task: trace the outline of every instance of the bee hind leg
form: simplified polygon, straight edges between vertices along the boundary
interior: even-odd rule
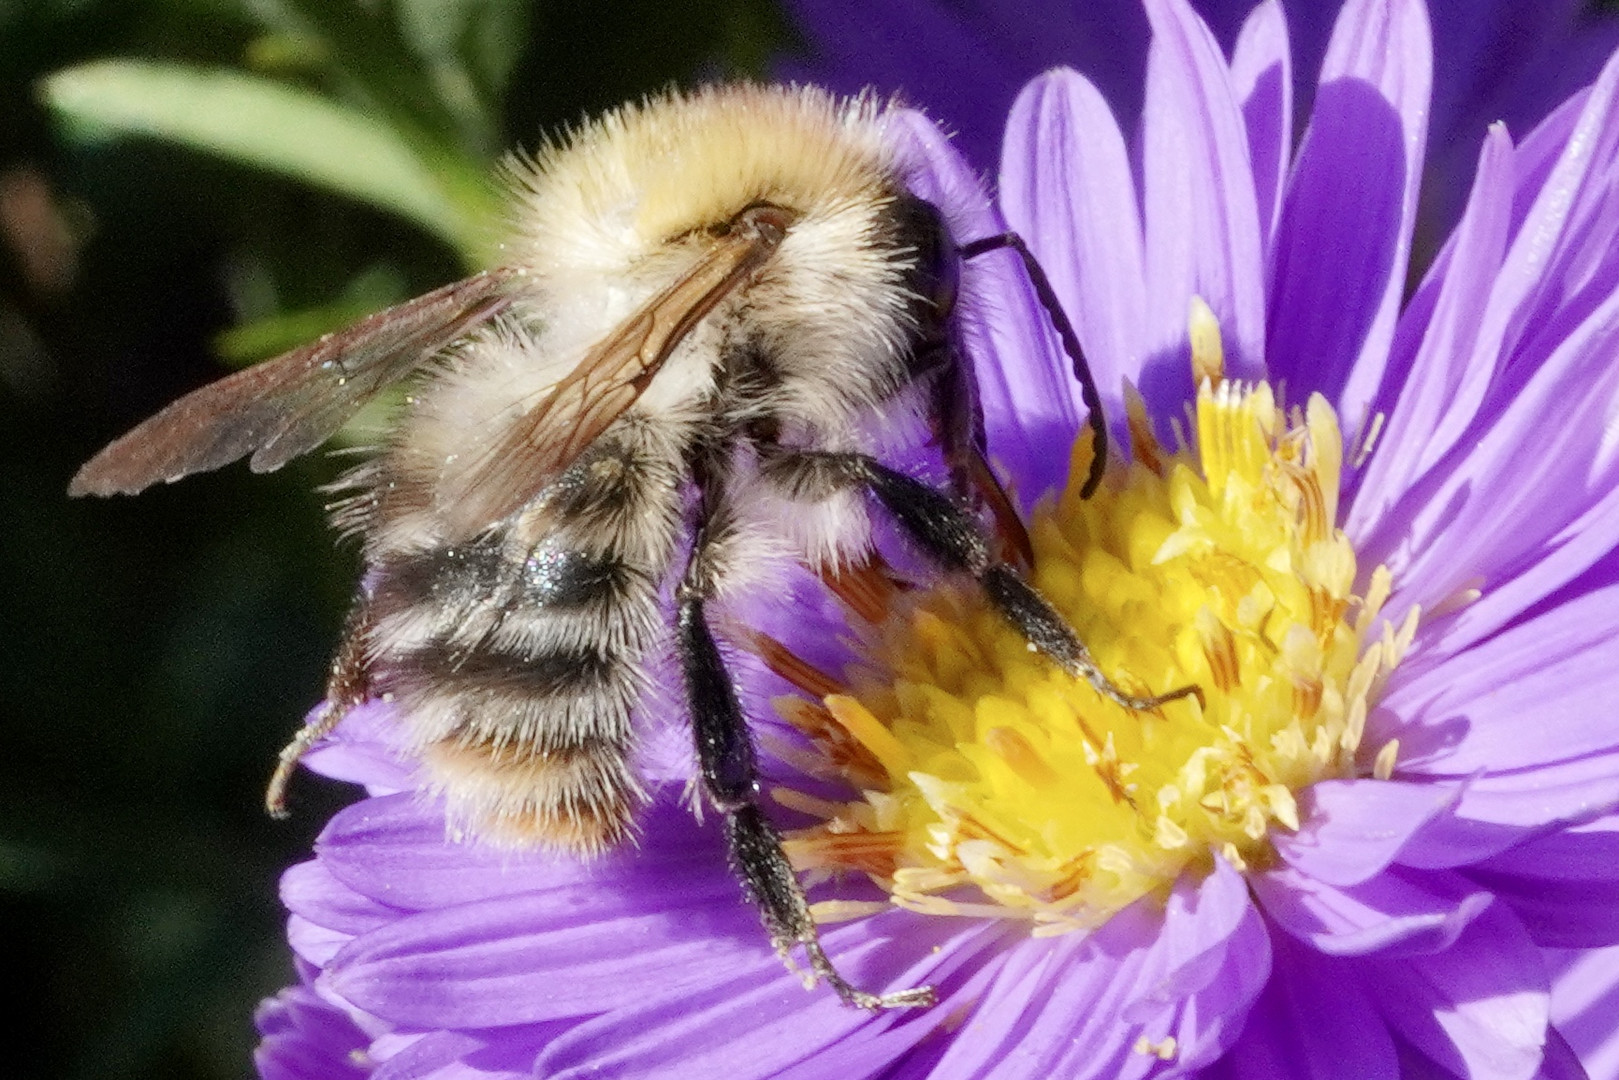
[[[845,1003],[870,1010],[931,1005],[935,999],[934,988],[925,986],[879,995],[858,989],[840,975],[825,952],[803,890],[784,852],[780,835],[758,806],[759,780],[756,755],[748,723],[705,615],[705,601],[710,593],[704,555],[704,540],[700,533],[686,577],[677,591],[677,647],[684,677],[703,788],[716,807],[724,813],[731,860],[778,951],[786,958],[794,945],[803,948],[813,974],[826,982]]]
[[[282,819],[287,816],[287,790],[296,767],[305,753],[334,730],[351,709],[364,701],[369,694],[368,639],[370,622],[367,604],[363,594],[355,600],[346,620],[342,638],[330,668],[323,707],[315,720],[299,729],[292,739],[279,753],[277,764],[266,789],[265,806],[271,818]]]

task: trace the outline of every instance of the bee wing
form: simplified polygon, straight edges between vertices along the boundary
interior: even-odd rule
[[[520,510],[574,461],[616,419],[635,402],[689,331],[726,296],[741,285],[780,243],[783,233],[774,208],[763,208],[774,213],[744,215],[730,233],[720,237],[693,268],[649,300],[586,354],[578,365],[482,453],[472,456],[457,472],[447,474],[439,488],[441,512],[458,527],[471,534]]]
[[[172,482],[191,474],[216,469],[250,454],[254,472],[270,472],[322,443],[377,393],[415,371],[441,349],[502,311],[511,302],[506,287],[514,272],[496,269],[456,282],[369,317],[351,327],[200,388],[166,407],[103,449],[80,469],[69,486],[69,495],[135,493],[159,481]]]

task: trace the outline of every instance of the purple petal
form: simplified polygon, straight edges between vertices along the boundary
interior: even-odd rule
[[[319,743],[303,757],[301,764],[322,775],[364,785],[374,794],[411,790],[416,786],[412,764],[397,752],[395,741],[397,733],[391,707],[380,701],[370,701],[350,711],[331,737]],[[306,716],[306,723],[313,723],[325,706],[321,704]]]
[[[850,94],[874,84],[882,91],[902,91],[910,101],[922,103],[953,131],[969,159],[984,169],[994,164],[1005,114],[1023,83],[1041,71],[1066,63],[1097,74],[1133,116],[1139,107],[1140,66],[1147,40],[1138,0],[1092,0],[1085,4],[990,2],[965,7],[922,0],[890,0],[884,3],[852,3],[847,0],[795,0],[791,6],[817,54],[807,63],[787,65],[788,73]]]
[[[951,1044],[953,1032],[941,1034],[940,1026],[916,1016],[889,1027],[870,1023],[844,1036],[834,1044],[781,1071],[773,1080],[859,1080],[880,1074],[883,1080],[934,1076],[937,1062]],[[986,992],[998,979],[1009,958],[1019,954],[1019,948],[998,949],[988,944],[979,955],[963,967],[970,972],[966,980],[950,987],[935,1009],[962,1009],[972,1016],[982,1011]]]
[[[1354,434],[1367,419],[1367,407],[1382,377],[1403,288],[1421,172],[1431,81],[1431,40],[1425,11],[1419,0],[1350,0],[1339,16],[1322,70],[1309,129],[1299,152],[1274,246],[1270,283],[1269,374],[1301,390],[1320,390],[1336,401],[1346,432]]]
[[[1142,132],[1143,191],[1149,312],[1144,362],[1138,383],[1154,416],[1177,415],[1192,391],[1187,339],[1189,305],[1194,295],[1205,300],[1218,318],[1224,341],[1227,373],[1235,378],[1260,378],[1265,354],[1264,255],[1245,121],[1225,62],[1210,32],[1183,0],[1146,0],[1152,31]]]
[[[1487,774],[1467,780],[1431,781],[1431,787],[1452,792],[1457,801],[1453,812],[1435,818],[1410,839],[1398,855],[1403,865],[1426,868],[1444,868],[1473,864],[1555,828],[1587,822],[1619,808],[1619,752],[1586,757],[1514,773]]]
[[[711,984],[714,972],[771,959],[754,915],[732,886],[723,893],[688,889],[666,894],[584,888],[521,894],[410,915],[353,941],[326,965],[321,985],[349,1001],[396,1024],[435,1027],[478,1027],[529,1023],[608,1010],[626,1004],[626,988],[648,979],[673,991]]]
[[[1068,69],[1057,69],[1034,79],[1017,99],[1009,119],[1001,169],[1001,201],[1009,225],[1025,237],[1049,277],[1078,334],[1109,417],[1123,416],[1122,380],[1135,378],[1143,362],[1146,287],[1142,229],[1128,154],[1121,132],[1094,85]],[[1083,415],[1083,409],[1075,403],[1072,415]]]
[[[1576,1052],[1593,1080],[1613,1080],[1619,1076],[1619,966],[1619,945],[1606,948],[1575,951],[1553,951],[1549,955],[1553,976],[1551,1016],[1558,1030]]]
[[[1019,259],[1004,250],[970,260],[963,268],[958,311],[966,358],[974,370],[983,408],[991,457],[1016,479],[1015,491],[1026,508],[1045,492],[1062,484],[1067,478],[1067,448],[1079,428],[1081,415],[1073,373],[1051,330],[1047,313],[1036,299]],[[908,185],[914,193],[940,206],[958,243],[1006,232],[1006,223],[989,202],[976,175],[933,125],[914,114],[901,114],[893,127],[896,147],[907,167]]]
[[[1300,940],[1327,955],[1352,956],[1378,952],[1405,954],[1430,953],[1447,948],[1492,901],[1491,893],[1459,877],[1442,873],[1390,871],[1354,886],[1340,888],[1310,878],[1289,866],[1254,876],[1250,884],[1269,917]]]
[[[1208,1080],[1394,1080],[1401,1076],[1394,1044],[1386,1026],[1358,977],[1356,964],[1323,957],[1284,935],[1272,935],[1274,955],[1271,975],[1236,1044],[1210,1071],[1199,1075]]]
[[[283,905],[291,912],[320,927],[350,936],[355,936],[389,924],[402,913],[400,909],[380,902],[352,889],[333,876],[329,868],[319,861],[311,861],[293,866],[283,873],[280,884],[280,894]]]
[[[1180,882],[1161,916],[1143,902],[1121,912],[1088,938],[1075,934],[1020,944],[976,1014],[938,1062],[939,1076],[1015,1078],[1145,1076],[1162,1064],[1135,1049],[1139,1039],[1177,1039],[1177,1067],[1192,1070],[1216,1059],[1234,1037],[1269,971],[1268,938],[1261,919],[1247,900],[1239,875],[1220,860],[1213,875],[1198,887]]]
[[[1547,361],[1495,416],[1487,432],[1475,433],[1454,470],[1440,482],[1422,486],[1420,506],[1411,499],[1390,522],[1395,528],[1361,546],[1366,561],[1387,563],[1400,585],[1388,608],[1398,612],[1415,603],[1429,608],[1483,577],[1490,586],[1522,576],[1519,599],[1533,602],[1590,565],[1598,549],[1611,548],[1619,538],[1619,458],[1605,433],[1619,398],[1619,368],[1608,361],[1619,344],[1619,295],[1617,291],[1565,338]],[[1553,554],[1573,540],[1583,540],[1584,559],[1555,558]]]
[[[668,891],[693,891],[706,895],[731,887],[718,828],[701,826],[681,806],[658,806],[643,817],[638,841],[591,860],[535,851],[517,852],[474,842],[447,842],[442,812],[426,806],[415,796],[401,795],[367,800],[337,813],[322,834],[317,847],[322,864],[353,890],[405,910],[427,910],[535,891],[552,891],[570,896],[648,889],[656,896]]]
[[[370,1040],[347,1015],[330,1005],[305,986],[296,985],[263,1002],[255,1014],[255,1024],[263,1038],[253,1055],[256,1068],[262,1080],[344,1080],[366,1076],[367,1072],[356,1059]]]
[[[1619,590],[1619,586],[1578,598],[1458,654],[1445,657],[1407,680],[1395,679],[1367,730],[1374,745],[1396,736],[1400,739],[1399,775],[1467,777],[1483,770],[1505,772],[1569,759],[1619,746],[1619,666],[1614,663],[1619,643]]]
[[[1232,84],[1241,103],[1251,156],[1262,251],[1268,251],[1279,220],[1283,191],[1291,161],[1293,133],[1293,81],[1287,22],[1279,0],[1266,0],[1255,8],[1243,25],[1231,61]]]
[[[1538,945],[1559,948],[1590,948],[1619,944],[1619,818],[1608,819],[1534,839],[1467,869],[1466,877],[1493,891],[1513,909]]]
[[[322,967],[353,940],[353,935],[320,926],[295,914],[288,917],[287,924],[287,939],[296,959],[312,966]]]
[[[451,1031],[434,1031],[412,1040],[409,1045],[388,1057],[373,1073],[373,1080],[514,1080],[532,1076],[533,1062],[547,1040],[557,1032],[555,1027],[536,1026],[521,1028],[505,1028],[492,1035]]]
[[[940,1060],[939,1075],[970,1077],[983,1076],[1003,1060],[1019,1053],[1018,1048],[1024,1046],[1037,1009],[1032,1004],[1043,1000],[1044,989],[1054,970],[1082,961],[1082,936],[1074,933],[1057,939],[1026,939],[1010,947],[978,1005],[971,1011],[959,1035],[950,1043]]]
[[[1619,536],[1619,493],[1609,492],[1518,561],[1519,566],[1506,571],[1480,599],[1459,612],[1434,643],[1435,650],[1456,652],[1524,620],[1526,615],[1577,599],[1588,590],[1605,588],[1619,580],[1613,569],[1614,537]]]
[[[1559,154],[1541,185],[1530,172],[1519,201],[1534,196],[1503,266],[1481,341],[1499,340],[1499,355],[1511,358],[1509,368],[1533,368],[1550,350],[1535,340],[1538,335],[1555,344],[1561,335],[1554,313],[1566,309],[1589,311],[1593,303],[1585,297],[1605,297],[1613,291],[1617,276],[1611,252],[1618,225],[1611,210],[1615,183],[1612,164],[1619,156],[1619,123],[1614,122],[1619,105],[1619,60],[1610,60],[1581,102],[1580,111],[1562,141],[1552,144]],[[1547,125],[1555,135],[1561,125],[1548,121]],[[1527,143],[1537,143],[1538,130]]]
[[[1537,205],[1582,118],[1589,93],[1583,91],[1567,101],[1516,146],[1511,163],[1512,192],[1509,237],[1516,237]],[[1458,237],[1451,238],[1402,315],[1385,382],[1376,403],[1377,412],[1392,413],[1402,389],[1400,382],[1409,373],[1435,309],[1439,292],[1451,272]],[[1522,290],[1523,274],[1513,274],[1501,281],[1498,266],[1478,316],[1479,327],[1472,334],[1471,353],[1446,358],[1445,370],[1466,369],[1469,381],[1480,379],[1489,382],[1503,361],[1500,344],[1507,317]],[[1351,473],[1345,491],[1357,505],[1351,510],[1346,527],[1360,549],[1370,550],[1370,535],[1380,520],[1386,525],[1399,523],[1403,515],[1386,510],[1396,489],[1409,490],[1416,481],[1377,483],[1364,472]],[[1362,482],[1371,490],[1384,489],[1367,508],[1360,508],[1354,492]],[[1404,437],[1415,438],[1419,447],[1428,436],[1425,432],[1407,430]],[[1372,468],[1381,457],[1394,456],[1386,452],[1373,454]],[[1385,447],[1402,444],[1379,439]],[[1502,296],[1500,305],[1490,298]]]
[[[930,1010],[871,1014],[843,1005],[825,986],[809,990],[782,973],[779,961],[768,956],[751,965],[740,965],[718,958],[704,963],[708,985],[677,994],[654,978],[642,979],[640,999],[629,999],[615,1012],[580,1024],[550,1044],[536,1065],[539,1074],[563,1079],[590,1075],[655,1076],[670,1078],[765,1078],[802,1061],[811,1069],[813,1056],[860,1032],[915,1024],[930,1032],[964,1004],[947,998]],[[899,911],[830,930],[822,938],[839,969],[858,985],[893,987],[948,983],[957,969],[981,963],[980,954],[1000,936],[1000,929],[980,922],[922,918]],[[870,1046],[898,1055],[916,1040],[909,1037]],[[890,934],[905,945],[898,949],[886,937]],[[865,1062],[867,1071],[884,1062]]]
[[[1451,949],[1433,955],[1361,960],[1368,990],[1390,1026],[1401,1038],[1434,1062],[1469,1080],[1529,1080],[1540,1066],[1549,1013],[1549,986],[1544,957],[1509,911],[1498,905],[1477,918]]]
[[[1225,952],[1232,939],[1239,934],[1252,914],[1245,878],[1222,858],[1216,858],[1213,873],[1194,887],[1186,877],[1178,881],[1165,906],[1163,926],[1153,945],[1160,968],[1150,990],[1125,1007],[1126,1019],[1149,1015],[1174,1004],[1211,984],[1225,963]]]
[[[1471,198],[1437,277],[1432,316],[1421,324],[1403,317],[1392,351],[1390,370],[1408,373],[1396,399],[1384,409],[1389,419],[1381,438],[1388,451],[1372,455],[1344,529],[1357,538],[1408,489],[1413,478],[1435,463],[1455,443],[1481,403],[1492,366],[1463,363],[1472,354],[1493,280],[1505,253],[1511,220],[1513,185],[1512,144],[1503,127],[1493,127],[1482,148]],[[1420,324],[1420,337],[1410,331]]]
[[[1444,814],[1457,801],[1456,791],[1435,785],[1369,780],[1341,780],[1316,783],[1302,794],[1300,809],[1303,826],[1294,834],[1274,834],[1275,850],[1289,865],[1306,876],[1332,885],[1354,885],[1372,878],[1400,856],[1405,846],[1432,820]]]
[[[1549,1027],[1540,1068],[1535,1075],[1535,1080],[1591,1080],[1592,1074],[1587,1072],[1577,1053],[1571,1045],[1555,1027]]]
[[[1604,435],[1616,390],[1609,358],[1615,333],[1613,304],[1619,289],[1619,222],[1611,212],[1615,189],[1614,162],[1619,156],[1619,64],[1610,64],[1590,93],[1557,113],[1525,143],[1516,162],[1522,220],[1496,279],[1467,365],[1490,373],[1490,395],[1458,451],[1414,489],[1404,504],[1386,514],[1381,530],[1361,537],[1360,549],[1370,558],[1389,562],[1397,577],[1416,587],[1409,599],[1430,604],[1456,587],[1459,574],[1487,573],[1496,594],[1457,619],[1477,639],[1585,570],[1619,540],[1619,510],[1613,506],[1614,454]],[[1487,499],[1479,489],[1479,476],[1491,477]],[[1470,545],[1457,551],[1455,537]]]

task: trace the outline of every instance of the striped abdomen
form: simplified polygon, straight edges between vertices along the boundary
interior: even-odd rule
[[[424,764],[428,785],[446,796],[451,824],[496,841],[598,851],[624,837],[633,810],[645,799],[630,760],[634,746],[633,716],[645,689],[642,667],[664,624],[657,595],[679,527],[678,479],[666,458],[637,443],[633,429],[597,443],[559,482],[543,503],[469,542],[417,544],[407,551],[373,552],[368,602],[371,687],[374,693],[389,696]]]

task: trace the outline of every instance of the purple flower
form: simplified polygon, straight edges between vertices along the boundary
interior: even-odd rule
[[[367,1076],[371,1070],[366,1052],[371,1040],[356,1024],[348,1012],[323,999],[306,984],[291,986],[261,1005],[255,1020],[262,1039],[254,1059],[261,1076],[301,1080],[345,1080]],[[303,964],[303,974],[312,978],[314,971]]]
[[[1105,669],[1149,692],[1196,682],[1205,697],[1129,714],[1049,671],[961,588],[940,582],[855,618],[816,596],[762,627],[800,659],[746,669],[773,796],[840,971],[864,988],[938,987],[936,1007],[865,1014],[784,974],[726,865],[721,832],[680,805],[691,762],[677,724],[654,730],[643,768],[658,796],[635,846],[587,863],[447,842],[442,808],[414,793],[383,703],[359,709],[308,763],[372,793],[333,818],[310,861],[284,877],[290,941],[309,975],[262,1014],[264,1076],[318,1075],[318,1061],[383,1077],[623,1076],[830,1077],[1563,1077],[1619,1074],[1619,497],[1619,59],[1521,141],[1491,127],[1459,226],[1402,312],[1433,75],[1429,23],[1420,0],[1349,0],[1332,30],[1304,142],[1293,152],[1287,27],[1274,1],[1252,12],[1229,61],[1185,0],[1145,0],[1151,32],[1138,143],[1131,147],[1094,84],[1066,69],[1040,76],[1011,105],[998,207],[938,130],[914,115],[895,125],[918,192],[942,205],[961,239],[1018,229],[1040,258],[1084,343],[1118,441],[1132,451],[1088,502],[1067,485],[1086,450],[1078,391],[1013,258],[987,254],[965,268],[966,314],[994,455],[1031,520],[1037,585],[1070,617]]]
[[[1065,66],[1084,70],[1131,132],[1140,113],[1149,30],[1139,0],[1025,3],[912,0],[875,4],[849,0],[794,0],[790,6],[809,45],[808,56],[783,63],[787,75],[851,94],[871,84],[919,103],[956,135],[956,143],[977,168],[992,170],[1000,163],[1001,138],[1008,110],[1027,80],[1052,67]],[[1589,83],[1619,40],[1619,18],[1581,0],[1436,0],[1432,5],[1435,77],[1426,162],[1429,178],[1419,240],[1430,249],[1450,230],[1460,212],[1486,125],[1498,120],[1525,132],[1577,89]],[[1300,0],[1287,8],[1295,93],[1307,108],[1340,4],[1337,0]],[[1252,0],[1194,0],[1193,5],[1229,53],[1254,5]]]

